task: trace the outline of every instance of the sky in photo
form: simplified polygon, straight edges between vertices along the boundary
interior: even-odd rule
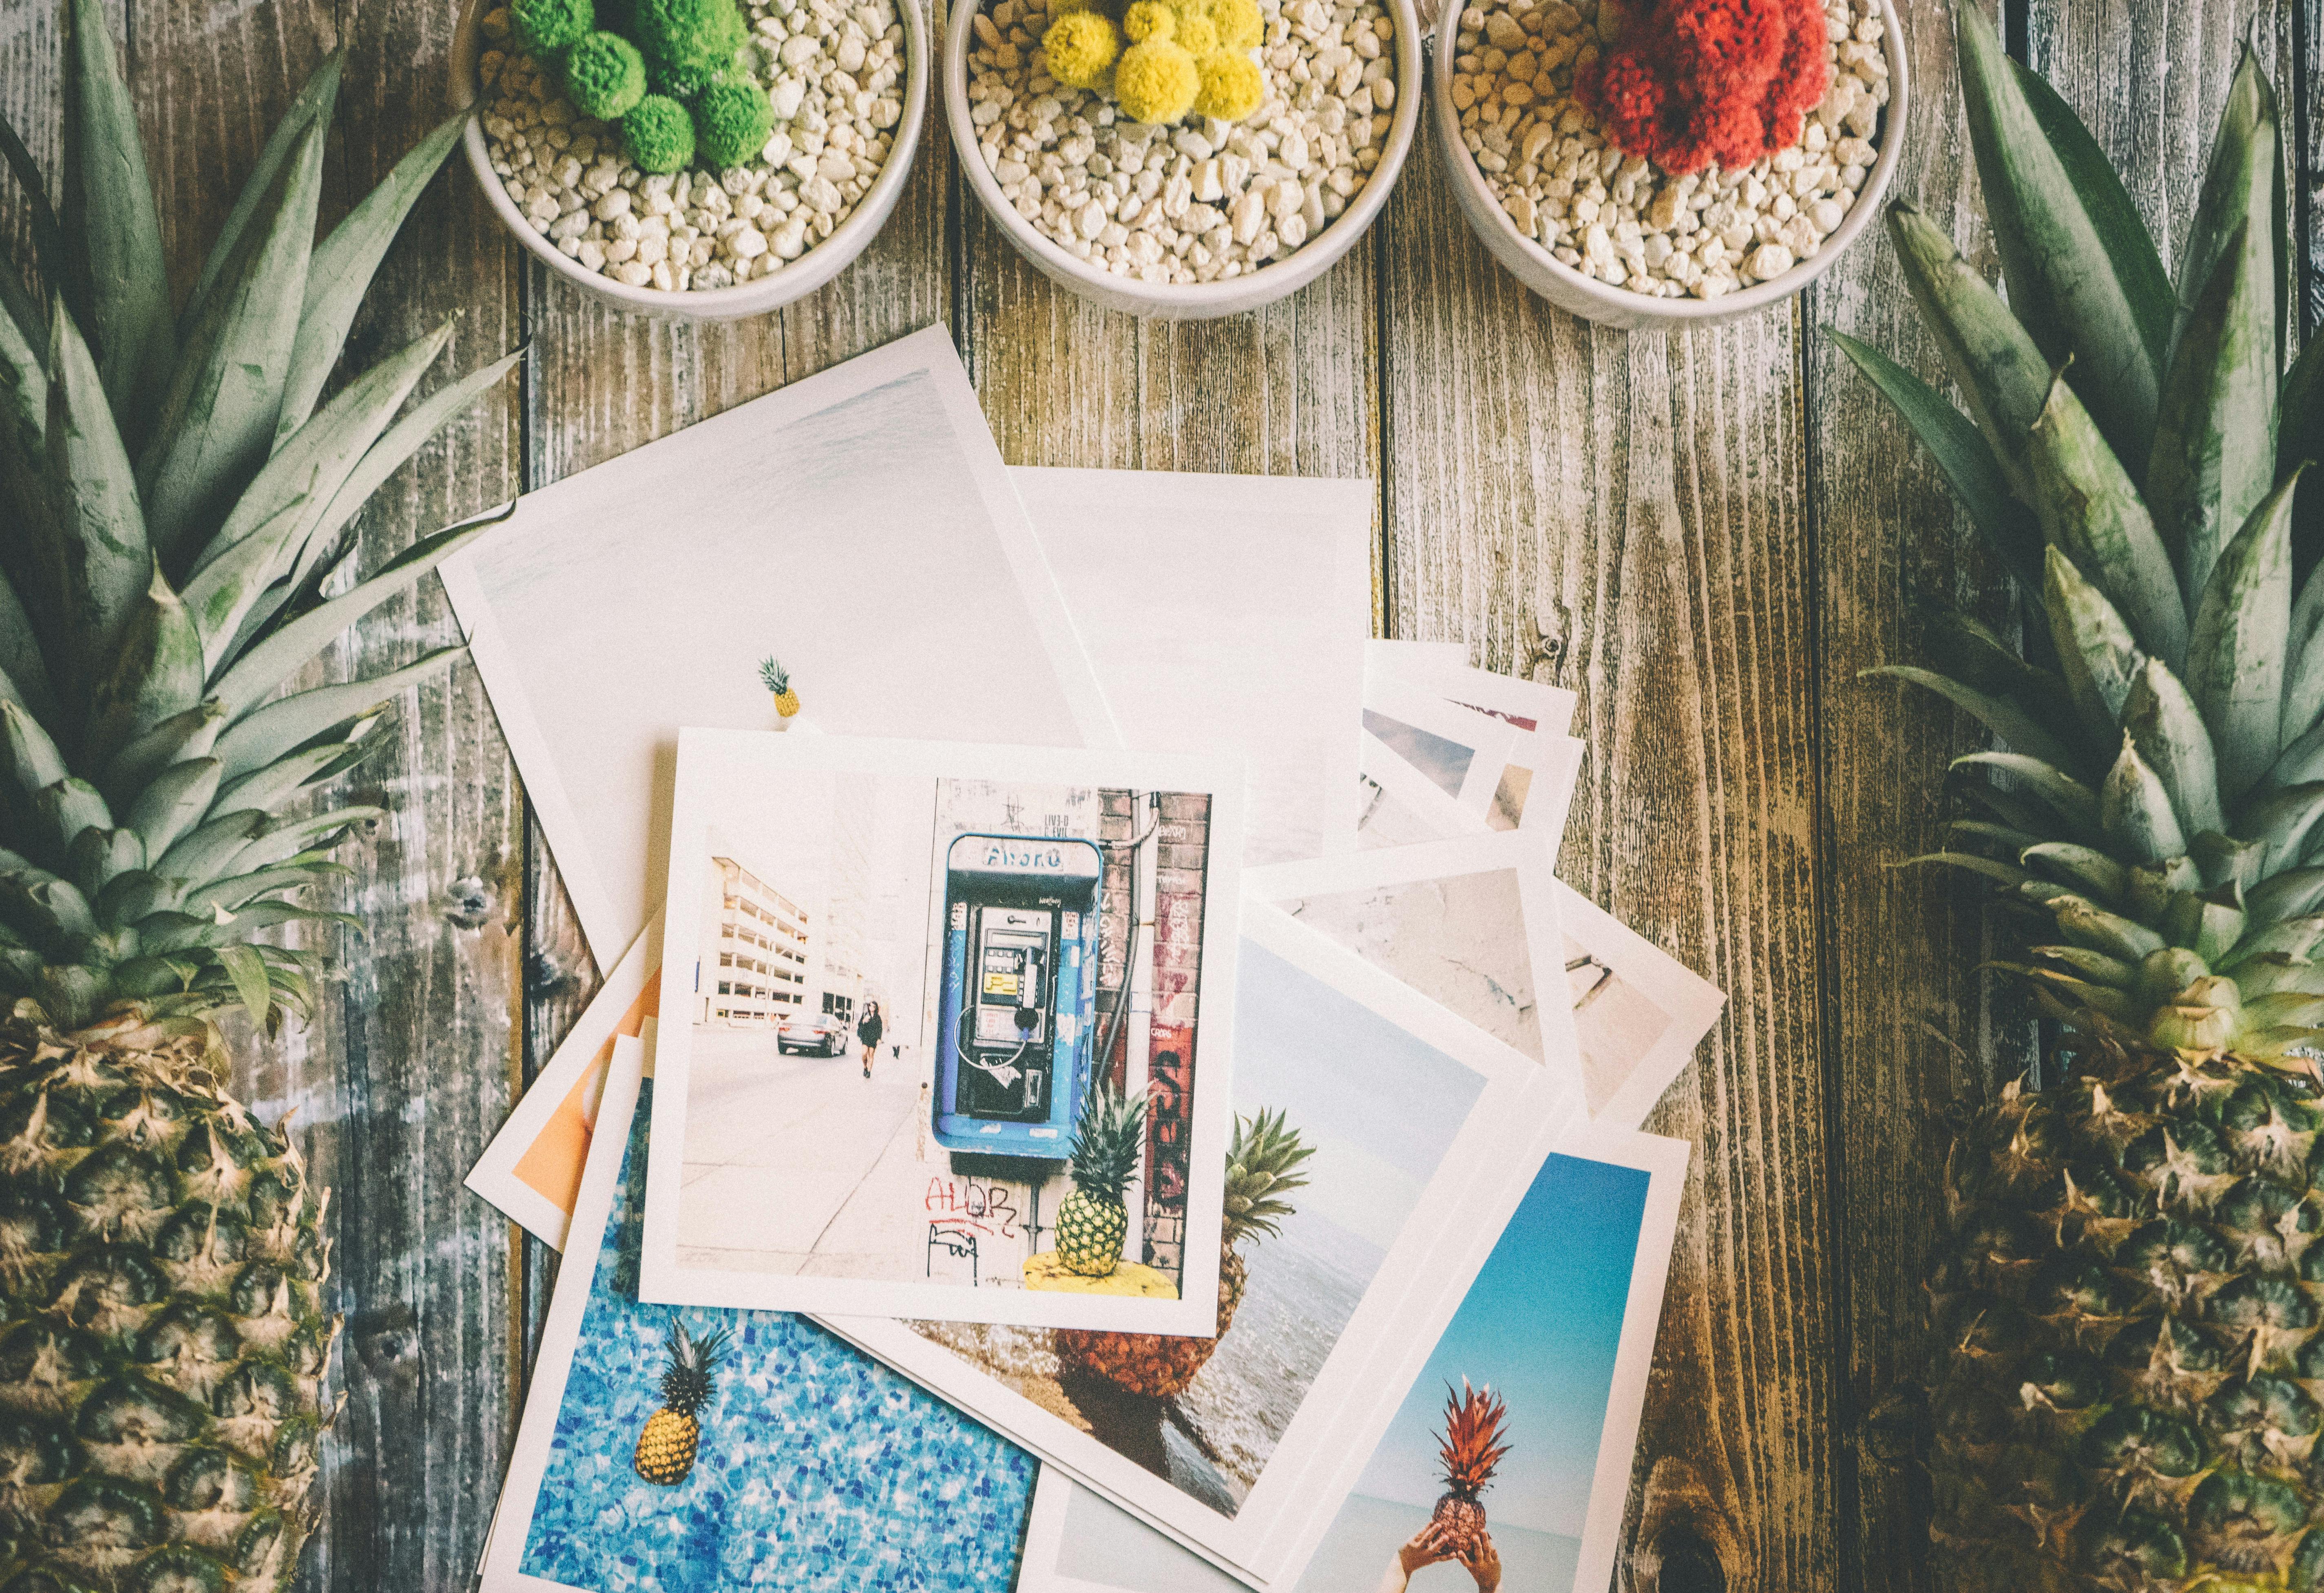
[[[1386,1250],[1389,1248],[1483,1089],[1482,1076],[1258,944],[1246,938],[1241,943],[1235,1083],[1236,1110],[1247,1116],[1263,1108],[1286,1110],[1293,1126],[1318,1153],[1305,1165],[1312,1183],[1293,1196],[1301,1213],[1322,1216]]]
[[[1645,1171],[1559,1154],[1549,1158],[1472,1285],[1355,1487],[1360,1496],[1426,1506],[1443,1493],[1437,1452],[1448,1385],[1489,1385],[1508,1402],[1508,1453],[1483,1499],[1490,1522],[1576,1537],[1582,1533],[1650,1178]]]

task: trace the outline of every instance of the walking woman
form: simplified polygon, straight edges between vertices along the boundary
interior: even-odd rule
[[[867,1080],[872,1074],[872,1065],[883,1033],[883,1022],[879,1004],[874,1000],[867,1000],[856,1028],[856,1040],[862,1049],[862,1073]]]

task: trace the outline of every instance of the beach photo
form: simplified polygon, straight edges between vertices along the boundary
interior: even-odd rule
[[[974,1320],[1183,1332],[1206,1327],[1201,1303],[1215,1283],[1217,1257],[1188,1253],[1190,1224],[1216,1220],[1221,1181],[1200,1140],[1222,1146],[1231,1025],[1222,999],[1233,970],[1206,952],[1215,892],[1231,902],[1234,871],[1220,852],[1234,779],[1201,760],[846,740],[687,732],[682,739],[661,993],[659,1184],[649,1215],[648,1295],[688,1303],[835,1312],[928,1311]]]

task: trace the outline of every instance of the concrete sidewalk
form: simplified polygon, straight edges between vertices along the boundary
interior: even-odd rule
[[[772,1036],[705,1027],[694,1035],[688,1096],[687,1158],[683,1168],[678,1252],[680,1263],[752,1271],[904,1281],[924,1276],[930,1220],[958,1201],[946,1161],[923,1131],[922,1064],[910,1056],[899,1060],[884,1045],[871,1081],[862,1075],[859,1050],[834,1059],[777,1055]],[[986,1220],[980,1239],[982,1275],[1014,1278],[1025,1248]],[[940,1257],[938,1276],[954,1269]]]

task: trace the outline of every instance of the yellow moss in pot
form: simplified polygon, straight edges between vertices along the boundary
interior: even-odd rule
[[[1195,58],[1178,44],[1167,40],[1151,39],[1130,47],[1121,54],[1114,74],[1114,93],[1122,113],[1136,122],[1151,124],[1176,123],[1193,107],[1201,82]]]
[[[1135,0],[1125,11],[1121,29],[1132,42],[1143,42],[1150,39],[1173,40],[1176,35],[1179,14],[1165,0]]]
[[[1194,12],[1181,12],[1171,39],[1199,62],[1219,48],[1217,31],[1206,16]]]
[[[1264,19],[1256,0],[1202,0],[1202,11],[1216,31],[1221,47],[1239,51],[1252,48],[1261,43],[1265,34]]]
[[[1264,97],[1263,75],[1249,56],[1231,49],[1220,49],[1205,56],[1199,64],[1199,85],[1193,108],[1201,115],[1228,122],[1239,122],[1258,109]]]
[[[1095,11],[1072,12],[1054,22],[1042,39],[1050,74],[1061,83],[1074,88],[1097,89],[1103,86],[1108,69],[1113,67],[1120,48],[1120,38],[1111,20]]]

